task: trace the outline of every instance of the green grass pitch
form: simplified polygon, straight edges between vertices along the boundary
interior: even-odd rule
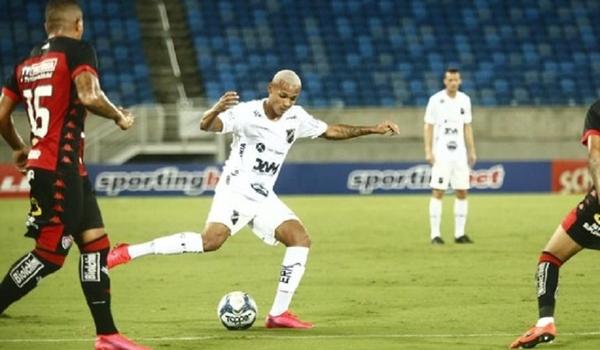
[[[533,276],[539,252],[564,215],[578,202],[580,196],[536,195],[471,195],[468,232],[477,243],[461,247],[452,242],[452,198],[445,198],[443,232],[447,245],[440,247],[430,245],[428,235],[428,196],[341,196],[283,197],[284,201],[302,218],[313,240],[306,273],[292,304],[293,310],[306,319],[316,323],[316,329],[303,331],[264,329],[263,320],[271,305],[284,248],[264,246],[247,228],[230,239],[220,251],[203,255],[145,257],[111,271],[114,316],[121,332],[156,349],[503,349],[536,320],[537,311]],[[0,349],[89,349],[93,347],[93,326],[77,278],[78,251],[74,248],[61,271],[43,281],[35,291],[7,310],[7,316],[0,317]],[[211,199],[207,198],[127,198],[101,199],[100,203],[111,242],[138,242],[173,232],[202,229]],[[584,251],[563,267],[557,310],[558,338],[553,344],[538,347],[552,349],[600,349],[599,314],[600,264],[596,252]],[[27,203],[23,200],[0,200],[0,270],[3,275],[14,261],[32,247],[32,240],[22,237]],[[216,318],[216,305],[222,295],[233,290],[244,290],[253,295],[259,305],[259,318],[251,330],[234,332],[225,330]]]

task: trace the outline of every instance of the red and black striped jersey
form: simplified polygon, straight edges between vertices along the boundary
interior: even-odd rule
[[[584,126],[583,134],[581,140],[582,143],[587,146],[588,138],[591,135],[600,135],[600,100],[598,100],[592,104],[589,109],[586,115]]]
[[[3,87],[2,94],[18,102],[24,102],[31,129],[31,149],[27,164],[27,168],[38,168],[55,171],[58,166],[77,167],[81,175],[85,175],[86,171],[83,162],[85,108],[78,99],[74,80],[79,73],[87,71],[97,75],[97,62],[95,50],[89,43],[65,37],[54,37],[33,48],[29,57],[19,62]]]

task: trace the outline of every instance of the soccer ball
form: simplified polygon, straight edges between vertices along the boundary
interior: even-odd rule
[[[257,306],[253,298],[247,293],[240,291],[234,291],[223,296],[220,301],[217,308],[217,314],[222,324],[229,330],[242,330],[250,328],[256,319],[257,313]]]

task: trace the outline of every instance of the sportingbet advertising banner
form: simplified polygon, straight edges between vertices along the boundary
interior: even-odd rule
[[[429,184],[431,173],[431,166],[420,163],[290,163],[283,166],[275,190],[278,194],[358,194],[362,195],[424,193],[430,191]],[[99,196],[143,196],[148,195],[195,196],[212,194],[221,175],[221,167],[217,165],[177,164],[142,164],[138,165],[87,165],[91,182]],[[539,192],[560,191],[568,193],[583,191],[590,179],[585,170],[585,162],[480,162],[471,173],[471,191],[476,192]],[[0,165],[0,197],[12,197],[27,196],[29,189],[27,179],[10,164]]]

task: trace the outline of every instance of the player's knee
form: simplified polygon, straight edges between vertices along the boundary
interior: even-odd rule
[[[456,190],[456,197],[459,199],[466,199],[467,197],[467,191],[465,190]]]
[[[207,230],[202,236],[204,251],[206,252],[218,250],[224,243],[228,239],[229,233],[225,231],[219,230],[220,231],[212,230]]]
[[[444,194],[444,191],[438,190],[433,190],[432,193],[432,197],[433,197],[437,199],[442,199]]]

